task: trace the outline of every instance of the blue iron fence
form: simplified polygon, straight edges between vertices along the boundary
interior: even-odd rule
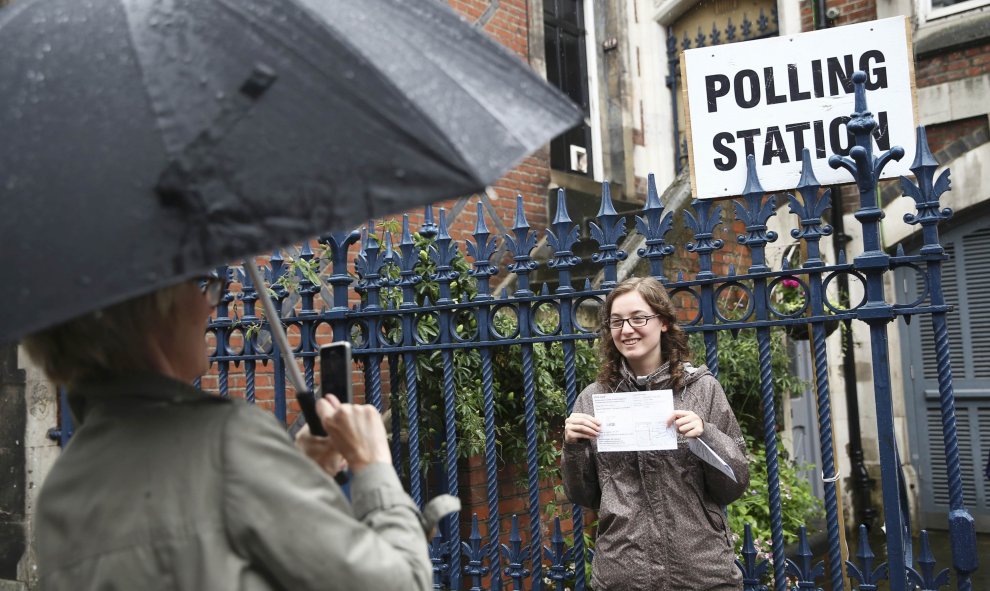
[[[725,202],[695,201],[684,218],[695,240],[683,247],[697,257],[699,272],[692,278],[667,278],[664,263],[677,249],[664,238],[672,227],[672,213],[665,211],[651,176],[647,202],[634,227],[646,240],[636,254],[679,301],[692,300],[698,312],[684,327],[703,336],[707,365],[718,374],[718,341],[722,333],[754,328],[759,353],[772,540],[772,563],[759,557],[749,530],[738,562],[748,590],[767,589],[761,581],[770,570],[775,591],[785,591],[788,575],[802,588],[846,589],[845,575],[854,589],[870,590],[882,579],[892,591],[939,588],[948,584],[945,570],[938,573],[924,534],[915,566],[900,488],[887,342],[888,323],[925,314],[934,327],[951,510],[947,518],[958,590],[970,590],[969,576],[977,567],[974,523],[963,503],[945,315],[952,310],[942,297],[940,265],[946,256],[939,242],[938,223],[952,215],[938,200],[949,187],[948,170],[938,176],[923,129],[918,129],[915,181],[901,179],[902,192],[917,202],[917,211],[903,222],[921,226],[924,246],[918,255],[888,254],[882,246],[876,184],[883,165],[904,155],[898,147],[874,157],[870,133],[877,124],[867,107],[862,74],[856,74],[856,109],[847,125],[856,142],[847,156],[832,156],[829,164],[849,170],[859,189],[864,252],[828,265],[821,257],[820,239],[833,231],[821,218],[832,202],[812,174],[808,152],[796,194],[786,194],[790,212],[800,219],[792,236],[805,244],[808,256],[800,268],[770,267],[765,246],[778,238],[766,225],[777,209],[777,196],[764,194],[750,156],[748,183],[733,206],[746,231],[737,239],[750,253],[750,268],[720,276],[713,271],[713,255],[725,247],[715,230],[724,223]],[[473,262],[457,270],[460,248],[449,234],[443,209],[435,223],[429,207],[419,235],[432,241],[426,262],[406,217],[396,245],[387,231],[379,240],[372,225],[362,233],[333,233],[322,238],[332,306],[318,312],[320,258],[306,245],[292,268],[276,252],[264,270],[279,307],[290,301],[283,321],[296,335],[306,380],[312,387],[320,334],[354,341],[354,355],[364,365],[366,400],[380,409],[390,407],[395,465],[420,505],[430,489],[458,494],[458,400],[455,375],[460,370],[455,352],[476,351],[482,404],[483,459],[488,517],[483,528],[475,515],[466,540],[462,540],[457,515],[447,519],[431,544],[437,589],[562,588],[571,578],[575,589],[584,589],[584,515],[576,506],[570,514],[571,545],[565,542],[559,517],[550,522],[541,515],[537,407],[541,393],[534,380],[534,346],[558,342],[563,358],[563,390],[569,412],[580,390],[575,367],[579,343],[595,338],[595,328],[582,321],[581,308],[600,301],[619,279],[618,264],[629,256],[622,248],[628,220],[615,212],[606,182],[597,219],[590,229],[598,248],[592,259],[603,271],[601,285],[572,285],[578,227],[568,216],[566,196],[560,191],[556,215],[545,235],[553,253],[545,265],[557,273],[557,288],[534,290],[529,276],[539,265],[532,255],[538,241],[519,203],[511,233],[503,237],[513,258],[504,271],[515,280],[513,293],[493,294],[492,283],[501,270],[491,261],[498,239],[489,232],[482,208],[466,252]],[[865,527],[860,529],[855,560],[842,561],[825,323],[836,320],[865,322],[870,328],[885,525],[886,562],[876,566]],[[810,324],[818,408],[828,546],[824,562],[815,563],[803,527],[795,556],[785,557],[777,451],[775,395],[770,368],[771,328]],[[240,294],[227,293],[208,329],[216,338],[214,355],[221,393],[227,394],[232,371],[243,373],[246,398],[254,400],[259,362],[273,365],[276,416],[286,419],[284,359],[262,337],[267,320],[256,315],[257,287],[236,267],[219,269],[241,283]],[[518,346],[523,412],[517,426],[525,432],[525,469],[528,515],[512,515],[507,539],[501,530],[496,419],[495,355]],[[424,435],[418,360],[433,355],[440,365],[440,429]],[[896,267],[910,268],[924,279],[925,293],[916,301],[898,306],[887,301],[883,280]],[[866,287],[860,303],[846,308],[832,302],[826,294],[839,276],[854,278]],[[774,295],[784,279],[798,282],[804,301],[797,310],[780,310]],[[730,314],[717,304],[728,290],[742,291],[746,305]],[[426,279],[436,283],[437,291],[426,299],[417,290]],[[354,277],[347,270],[349,250],[358,247]],[[229,311],[235,297],[241,300],[243,313],[236,320]],[[433,267],[429,278],[417,272],[425,262]],[[353,289],[362,303],[350,305]],[[285,284],[296,283],[293,296]]]

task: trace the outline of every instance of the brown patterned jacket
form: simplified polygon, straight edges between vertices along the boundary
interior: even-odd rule
[[[591,580],[595,591],[691,591],[742,589],[741,573],[734,563],[733,545],[723,507],[741,496],[749,484],[749,471],[744,439],[720,384],[706,367],[694,368],[686,364],[683,390],[674,394],[674,408],[694,410],[705,422],[702,439],[731,466],[739,482],[732,480],[691,453],[683,436],[678,434],[678,449],[665,451],[598,453],[596,443],[586,440],[563,446],[562,468],[565,492],[572,502],[598,511],[599,520]],[[651,376],[650,383],[640,388],[629,371],[614,391],[625,391],[669,388],[670,375],[667,363]],[[592,383],[579,396],[573,411],[594,415],[592,395],[609,391],[600,383]]]

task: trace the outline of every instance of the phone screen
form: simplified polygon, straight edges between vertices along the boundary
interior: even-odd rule
[[[323,346],[320,350],[321,372],[321,389],[324,394],[331,393],[345,403],[351,402],[351,375],[352,369],[350,343],[346,341],[342,341]]]

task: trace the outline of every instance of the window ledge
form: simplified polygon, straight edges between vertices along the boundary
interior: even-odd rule
[[[569,190],[573,190],[593,195],[601,195],[602,187],[602,183],[594,180],[588,176],[568,172],[559,170],[551,170],[550,175],[550,189],[563,188]],[[610,187],[613,197],[620,198],[622,194],[623,188],[621,183],[610,181]]]
[[[965,46],[974,45],[990,39],[990,11],[982,10],[976,12],[968,12],[949,18],[929,22],[919,28],[915,34],[914,43],[915,55],[917,59],[928,57],[933,54],[939,53]]]

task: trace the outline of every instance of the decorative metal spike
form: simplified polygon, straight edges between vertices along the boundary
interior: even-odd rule
[[[555,217],[552,223],[555,224],[563,224],[572,222],[567,210],[566,199],[566,192],[564,188],[559,188],[557,194],[557,205]]]
[[[742,560],[736,560],[736,564],[742,572],[744,588],[750,591],[767,591],[767,587],[762,582],[769,567],[768,560],[758,561],[758,552],[755,546],[752,531],[751,525],[747,523],[744,527],[744,540],[741,554]]]
[[[656,186],[655,177],[652,173],[648,175],[646,204],[642,216],[636,216],[636,223],[637,231],[646,238],[645,247],[637,250],[637,255],[650,261],[650,274],[662,282],[667,280],[663,272],[663,259],[674,252],[674,247],[665,243],[665,236],[670,231],[672,224],[672,213],[664,214],[664,207],[660,199]]]
[[[526,218],[525,212],[523,204],[523,199],[522,195],[517,195],[516,204],[516,209],[513,230],[525,229],[529,229],[530,227]]]
[[[935,158],[931,151],[928,143],[926,130],[924,126],[919,126],[916,130],[916,149],[915,158],[910,168],[917,175],[919,170],[929,167],[937,167],[939,163]]]
[[[512,523],[510,532],[508,545],[501,544],[502,552],[508,564],[503,571],[504,574],[512,579],[520,590],[522,587],[523,581],[531,572],[524,567],[525,561],[525,555],[522,546],[522,541],[519,530],[518,523],[518,516],[514,514],[512,517]]]
[[[809,149],[805,147],[802,152],[802,170],[797,188],[813,187],[817,188],[821,186],[814,173]]]
[[[433,208],[431,204],[425,206],[424,215],[424,220],[419,233],[422,236],[426,238],[433,238],[437,233],[437,227],[434,221],[434,217]]]
[[[517,202],[515,222],[512,229],[514,235],[506,235],[505,240],[513,254],[513,262],[507,267],[509,271],[517,275],[517,288],[514,295],[521,296],[533,295],[529,285],[529,273],[537,267],[537,263],[532,260],[531,253],[536,245],[536,238],[526,220],[522,195],[517,195]]]
[[[596,217],[601,217],[607,215],[617,215],[611,196],[610,184],[608,180],[602,182],[602,193],[600,207]]]
[[[765,192],[760,182],[757,174],[754,155],[750,154],[747,157],[746,165],[747,169],[746,183],[741,195],[759,194],[761,195]]]
[[[558,284],[557,293],[569,293],[574,291],[571,285],[571,274],[570,269],[580,263],[580,258],[573,254],[573,248],[578,240],[578,229],[571,219],[567,211],[566,198],[566,193],[564,189],[558,189],[557,211],[551,227],[547,229],[546,236],[547,244],[554,249],[553,255],[547,262],[547,266],[558,271]]]
[[[769,270],[766,261],[765,248],[766,244],[777,240],[777,233],[767,229],[767,220],[772,216],[776,215],[776,201],[774,195],[764,199],[764,192],[758,178],[754,156],[750,154],[747,158],[747,179],[742,201],[737,200],[733,202],[736,213],[736,218],[746,225],[747,234],[737,236],[737,241],[750,248],[752,263],[750,271],[756,273]]]
[[[472,522],[471,531],[467,541],[461,543],[462,553],[468,558],[467,563],[462,569],[464,574],[474,579],[472,584],[474,589],[481,589],[482,581],[482,577],[488,574],[490,570],[484,563],[485,552],[482,546],[482,539],[479,528],[477,515],[475,512],[472,516]]]
[[[469,275],[476,278],[478,282],[478,289],[477,300],[482,301],[491,300],[489,278],[498,273],[498,267],[490,262],[497,248],[497,239],[491,236],[486,223],[483,203],[479,201],[477,205],[477,214],[475,230],[473,234],[474,242],[467,242],[468,253],[475,261]]]
[[[815,588],[816,579],[824,576],[824,562],[813,563],[814,554],[811,552],[810,545],[807,538],[807,530],[805,526],[801,526],[799,530],[799,545],[797,555],[799,560],[795,561],[787,559],[786,572],[798,580],[799,588]]]
[[[936,560],[932,552],[927,531],[923,529],[920,536],[920,553],[917,562],[921,570],[920,574],[912,569],[908,570],[909,578],[913,579],[922,591],[936,591],[949,583],[949,569],[943,569],[936,574]]]
[[[544,547],[544,557],[550,561],[550,566],[547,570],[546,576],[552,581],[556,581],[558,589],[562,589],[565,580],[572,578],[576,571],[567,567],[568,563],[572,560],[565,548],[565,541],[561,529],[559,517],[555,517],[553,532],[551,538],[551,548]]]

